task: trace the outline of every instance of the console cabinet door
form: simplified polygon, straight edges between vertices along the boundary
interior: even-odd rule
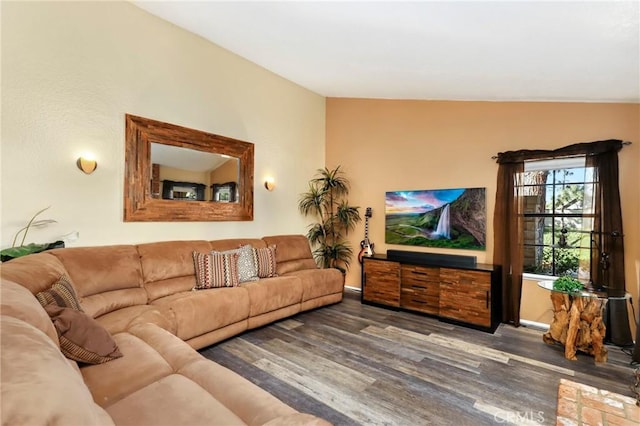
[[[491,276],[489,272],[442,268],[440,268],[440,284],[439,315],[448,318],[481,326],[491,327]]]
[[[400,263],[391,261],[381,261],[364,258],[363,269],[363,299],[367,301],[397,307],[400,305]]]
[[[401,307],[412,310],[435,315],[439,315],[440,272],[440,268],[436,267],[430,267],[402,264],[401,269]]]

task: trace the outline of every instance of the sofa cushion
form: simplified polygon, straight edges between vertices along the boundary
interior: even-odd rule
[[[65,248],[51,251],[64,265],[78,295],[83,309],[94,318],[122,307],[136,305],[143,305],[147,303],[146,291],[142,287],[142,274],[139,256],[136,247],[131,245],[112,245],[114,246]]]
[[[225,287],[235,287],[239,284],[238,265],[239,254],[236,252],[217,253],[219,252],[205,253],[200,253],[193,251],[193,261],[195,265],[196,285],[193,289],[207,289]]]
[[[299,278],[290,276],[291,277],[276,277],[265,279],[255,282],[247,282],[240,285],[249,292],[250,308],[250,316],[253,317],[259,315],[289,306],[302,303],[302,292],[303,288]]]
[[[106,412],[94,403],[92,396],[84,383],[81,375],[69,364],[56,345],[42,332],[26,322],[15,318],[3,315],[0,319],[2,339],[1,344],[2,393],[0,415],[2,425],[113,425],[114,423]]]
[[[211,246],[208,241],[198,240],[191,241],[176,241],[141,244],[137,246],[143,274],[145,286],[160,281],[179,277],[190,276],[194,276],[195,272],[192,253],[195,251],[205,253],[211,251]]]
[[[132,306],[144,306],[148,301],[147,292],[142,288],[129,288],[101,293],[86,297],[81,299],[81,305],[86,313],[95,318],[120,309]]]
[[[260,239],[242,238],[236,239],[225,239],[208,241],[212,250],[217,251],[223,251],[235,249],[241,246],[245,245],[249,245],[256,248],[262,248],[267,246],[264,241]]]
[[[262,238],[268,246],[277,245],[276,255],[277,273],[280,275],[295,271],[306,269],[316,269],[318,268],[313,258],[308,239],[302,235],[280,235],[278,236],[269,236]]]
[[[293,276],[301,279],[302,287],[302,300],[303,302],[320,297],[332,294],[342,294],[344,285],[344,276],[339,270],[332,268],[325,269],[303,270],[289,273],[284,276]]]
[[[141,324],[130,328],[129,332],[115,337],[137,338],[138,346],[144,345],[154,352],[153,360],[160,356],[170,369],[161,368],[163,376],[123,398],[108,404],[107,410],[119,424],[171,424],[233,424],[260,425],[279,418],[288,419],[297,412],[293,409],[239,375],[203,357],[178,338],[151,324]],[[314,418],[304,416],[297,419],[314,425]],[[106,364],[88,368],[96,370],[110,365]],[[116,360],[114,364],[123,360]],[[293,424],[285,422],[281,424]],[[327,425],[321,422],[317,424]]]
[[[145,426],[204,425],[247,426],[242,420],[199,385],[183,376],[178,374],[172,374],[157,381],[131,394],[106,409],[117,425]]]
[[[241,287],[226,287],[220,288],[192,291],[176,294],[155,300],[152,304],[169,308],[174,312],[176,321],[176,335],[183,340],[187,340],[221,328],[247,319],[249,315],[249,300],[248,291]]]
[[[0,312],[4,315],[13,317],[29,323],[44,333],[58,346],[59,344],[57,333],[48,315],[30,291],[21,285],[4,278],[0,281]]]
[[[35,296],[41,305],[44,306],[51,304],[61,307],[71,308],[77,310],[82,311],[80,304],[75,291],[67,275],[65,274],[60,277],[51,287],[50,289],[39,292]]]
[[[173,372],[179,372],[186,364],[203,359],[201,355],[195,351],[187,344],[174,335],[165,330],[159,328],[153,324],[140,324],[133,326],[129,329],[128,333],[144,342],[151,347],[159,354],[170,367]]]
[[[276,246],[270,246],[265,248],[254,248],[253,251],[254,260],[257,265],[257,271],[259,278],[268,278],[277,276],[276,255]]]
[[[127,307],[113,311],[96,318],[96,319],[111,335],[127,331],[133,324],[143,322],[149,322],[157,325],[175,334],[175,319],[172,312],[168,308],[162,309],[156,306],[148,305],[137,305]]]
[[[196,285],[195,271],[193,275],[165,279],[158,281],[147,283],[145,285],[145,289],[148,295],[149,303],[157,299],[174,294],[192,290]],[[194,265],[192,254],[190,252],[190,261],[192,268]]]
[[[279,417],[283,417],[296,413],[294,409],[286,405],[272,395],[261,389],[246,379],[232,371],[206,359],[186,364],[180,371],[181,374],[198,384],[243,421],[246,425],[262,425]]]
[[[142,288],[142,274],[139,257],[136,247],[131,245],[113,245],[101,247],[83,247],[60,249],[51,252],[62,262],[70,277],[78,294],[81,298],[110,291],[132,288]]]
[[[125,357],[106,364],[90,366],[82,368],[82,374],[97,403],[111,411],[114,405],[120,401],[126,399],[131,403],[137,399],[128,399],[131,395],[173,374],[181,371],[186,365],[204,359],[201,355],[177,337],[153,324],[134,324],[127,333],[117,333],[114,337]],[[163,405],[177,409],[176,405],[166,400]],[[122,403],[120,407],[129,405]],[[154,423],[142,422],[148,424]]]
[[[173,369],[165,359],[151,346],[142,339],[129,333],[117,333],[113,337],[124,357],[103,364],[91,365],[81,368],[82,375],[97,404],[105,408],[124,398],[128,395],[168,375],[173,373]]]
[[[111,336],[98,322],[83,312],[72,308],[62,307],[51,304],[44,308],[49,315],[58,333],[62,353],[68,358],[82,363],[97,364],[107,362],[123,356]]]

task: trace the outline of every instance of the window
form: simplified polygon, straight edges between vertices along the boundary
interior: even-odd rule
[[[587,281],[591,280],[590,259],[594,218],[593,209],[594,174],[592,168],[585,166],[585,156],[567,158],[525,162],[524,174],[521,184],[524,205],[523,272],[554,276],[569,275]]]

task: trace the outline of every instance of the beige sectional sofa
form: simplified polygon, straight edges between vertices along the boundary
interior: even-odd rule
[[[327,424],[322,419],[298,412],[238,375],[203,357],[195,350],[302,311],[342,301],[344,276],[335,269],[318,269],[312,258],[307,238],[299,235],[265,237],[261,239],[235,239],[212,241],[179,241],[129,245],[59,249],[15,259],[2,265],[2,342],[2,424],[83,424],[180,425],[221,424],[276,425]],[[48,289],[64,274],[70,278],[83,310],[109,331],[124,356],[103,364],[81,365],[62,356],[58,336],[47,313],[33,295]],[[193,291],[196,280],[192,253],[234,249],[246,243],[259,248],[275,245],[278,276],[242,283],[238,286]]]

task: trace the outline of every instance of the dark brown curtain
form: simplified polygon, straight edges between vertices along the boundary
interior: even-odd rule
[[[522,150],[499,153],[497,159],[499,165],[494,220],[494,248],[493,263],[502,267],[502,321],[519,327],[520,319],[520,305],[522,282],[523,252],[523,206],[521,181],[524,170],[524,161],[559,158],[583,155],[587,156],[587,165],[592,166],[597,180],[595,198],[595,207],[594,235],[608,234],[609,238],[602,238],[602,246],[593,262],[592,273],[595,273],[603,251],[608,254],[607,285],[624,290],[624,260],[622,236],[622,224],[618,178],[618,161],[617,154],[623,146],[622,140],[606,140],[575,144],[554,150]],[[605,277],[597,276],[593,281],[599,280]]]
[[[522,282],[523,256],[523,198],[520,193],[522,188],[521,181],[524,169],[524,161],[504,163],[499,164],[494,220],[494,248],[493,265],[501,265],[502,283],[502,322],[511,323],[516,326],[520,326],[520,305]]]
[[[615,152],[617,157],[617,153],[622,147],[624,143],[620,140],[611,139],[601,141],[580,143],[574,144],[554,150],[523,150],[503,152],[499,153],[497,157],[497,163],[501,164],[505,163],[522,162],[532,160],[538,160],[559,158],[583,155],[590,156],[604,154],[608,152]]]
[[[594,206],[595,218],[592,237],[593,244],[591,253],[592,265],[591,270],[593,284],[599,287],[605,287],[609,297],[603,320],[606,328],[605,342],[615,344],[623,347],[633,345],[633,340],[628,321],[628,313],[625,298],[624,249],[622,221],[619,187],[618,150],[623,146],[614,144],[610,150],[587,157],[587,164],[593,167],[596,184],[594,195]],[[640,353],[639,344],[636,340],[636,349],[633,356]]]
[[[619,185],[618,151],[622,148],[621,144],[613,144],[610,150],[587,156],[587,166],[594,167],[594,176],[596,184],[594,193],[595,215],[593,234],[594,245],[592,251],[592,280],[595,285],[607,287],[608,295],[618,297],[625,295],[624,250],[622,220]]]

